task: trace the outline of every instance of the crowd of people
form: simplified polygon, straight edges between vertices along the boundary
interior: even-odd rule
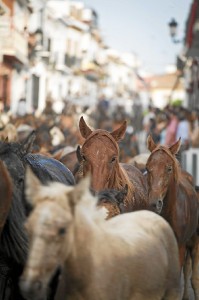
[[[178,107],[168,105],[162,111],[149,105],[148,111],[143,119],[143,128],[147,135],[151,134],[155,142],[164,145],[169,146],[176,142],[181,137],[181,151],[189,149],[189,147],[199,147],[199,110],[189,111],[188,109],[181,106],[176,106]]]
[[[143,108],[140,102],[132,101],[131,109],[127,109],[124,105],[119,104],[113,99],[108,101],[105,96],[101,96],[96,106],[92,107],[85,107],[76,105],[70,101],[66,101],[61,115],[57,115],[53,109],[53,101],[49,101],[48,99],[46,107],[39,120],[37,119],[37,125],[41,123],[38,121],[45,117],[51,120],[49,126],[58,126],[65,136],[69,144],[74,147],[78,144],[79,140],[77,132],[78,130],[78,122],[81,115],[85,117],[89,123],[94,128],[100,128],[110,131],[115,130],[125,119],[127,122],[127,129],[124,139],[120,142],[121,156],[121,160],[125,162],[130,158],[142,152],[147,152],[146,141],[149,134],[151,135],[155,143],[169,146],[176,142],[181,137],[181,152],[188,149],[191,147],[199,147],[199,109],[197,110],[191,111],[181,106],[174,106],[168,105],[162,110],[149,104],[147,112],[143,112]],[[24,109],[24,99],[19,100],[19,108],[17,112],[17,117],[24,119],[24,122],[27,122],[26,113]],[[143,138],[140,143],[140,133],[143,133]],[[145,144],[143,150],[141,144]]]

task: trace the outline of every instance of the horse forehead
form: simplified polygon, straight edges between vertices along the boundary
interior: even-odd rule
[[[52,223],[51,222],[59,224],[58,223],[65,220],[66,219],[66,215],[61,207],[55,203],[48,202],[50,203],[42,203],[37,206],[35,210],[35,214],[34,214],[36,221],[37,225],[48,224]]]
[[[116,143],[112,142],[114,141],[108,137],[110,136],[104,135],[95,135],[86,141],[82,147],[82,151],[84,152],[91,153],[92,151],[92,155],[98,156],[105,155],[107,156],[109,154],[117,153],[117,148]]]
[[[159,150],[157,150],[153,152],[152,153],[148,161],[148,165],[151,164],[155,163],[154,166],[159,167],[160,165],[164,165],[169,162],[172,162],[172,159],[169,154],[165,151],[161,149]]]

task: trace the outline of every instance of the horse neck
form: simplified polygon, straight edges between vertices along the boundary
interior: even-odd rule
[[[138,209],[137,207],[138,205],[140,210],[140,204],[136,203],[135,196],[135,192],[133,183],[130,181],[127,173],[123,167],[118,163],[117,167],[115,168],[113,173],[112,180],[110,180],[110,184],[109,184],[108,188],[118,189],[119,190],[123,188],[127,183],[128,187],[128,192],[124,200],[124,211],[126,212],[133,211]]]
[[[99,224],[91,217],[89,209],[86,208],[88,207],[83,207],[78,205],[75,209],[74,215],[73,232],[74,237],[73,241],[73,245],[75,253],[79,252],[78,253],[78,257],[84,256],[86,253],[90,252],[90,250],[92,246],[93,245],[100,234],[101,230],[100,226],[100,222]]]
[[[164,204],[162,214],[163,217],[167,220],[174,230],[175,232],[175,222],[176,218],[177,200],[177,184],[174,178],[173,177],[170,181],[166,195],[164,199]]]
[[[77,282],[80,287],[88,284],[89,278],[93,274],[93,270],[95,269],[93,261],[97,251],[98,247],[104,243],[100,242],[103,235],[99,225],[93,221],[89,215],[89,213],[86,209],[76,208],[75,213],[73,228],[73,245],[69,255],[64,263],[65,277],[65,283],[64,285],[67,290],[67,294],[73,293],[73,283],[77,289]],[[100,257],[100,251],[99,254]]]

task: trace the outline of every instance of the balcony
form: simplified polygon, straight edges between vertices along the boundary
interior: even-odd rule
[[[1,56],[5,56],[12,57],[12,59],[17,61],[23,64],[27,64],[28,60],[28,41],[26,37],[22,34],[17,31],[16,29],[2,26],[1,21],[0,24],[0,54]]]

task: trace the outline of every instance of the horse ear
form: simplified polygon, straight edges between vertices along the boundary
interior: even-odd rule
[[[73,206],[74,206],[88,193],[90,193],[90,186],[91,180],[90,176],[86,175],[88,176],[83,177],[77,184],[73,189],[70,194],[70,201],[72,205]]]
[[[30,205],[34,207],[37,201],[37,193],[39,190],[41,186],[41,182],[39,180],[34,174],[30,167],[28,166],[26,170],[25,181],[25,195],[27,200]]]
[[[153,140],[152,136],[150,134],[147,138],[147,147],[150,152],[152,152],[156,147],[157,146]]]
[[[83,137],[86,139],[92,132],[93,131],[89,128],[84,119],[83,116],[80,118],[79,125],[79,129],[82,136]]]
[[[80,144],[79,146],[78,144],[76,151],[76,155],[79,163],[82,161],[81,150]]]
[[[33,145],[34,141],[36,137],[35,131],[32,131],[29,135],[24,141],[21,146],[21,151],[22,155],[26,155],[27,153],[31,152]]]
[[[127,121],[125,120],[121,126],[109,134],[113,135],[112,136],[117,142],[123,139],[126,131],[127,125]]]
[[[181,144],[181,138],[179,138],[179,139],[176,143],[169,147],[170,152],[174,155],[177,154],[180,148]]]

